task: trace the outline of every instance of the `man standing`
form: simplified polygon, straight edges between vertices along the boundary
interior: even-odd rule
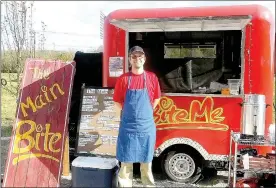
[[[121,166],[118,179],[119,179],[119,187],[132,187],[133,169],[133,163],[140,163],[141,180],[144,186],[154,186],[154,180],[151,167],[152,163],[156,138],[156,127],[154,122],[153,111],[158,103],[161,96],[160,88],[157,76],[153,73],[144,70],[144,64],[146,60],[145,54],[142,48],[138,46],[133,46],[129,52],[129,59],[131,66],[131,71],[120,76],[117,81],[114,92],[114,100],[116,107],[121,110],[121,119],[117,143],[116,158],[121,162]]]

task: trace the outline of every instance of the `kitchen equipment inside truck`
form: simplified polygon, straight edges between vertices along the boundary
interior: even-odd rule
[[[129,46],[139,45],[146,51],[147,61],[145,65],[145,69],[154,72],[159,78],[162,92],[167,93],[198,93],[221,94],[221,90],[216,85],[228,84],[228,79],[241,79],[241,38],[242,34],[241,30],[234,30],[232,31],[195,31],[173,32],[133,32],[129,33]],[[205,90],[199,88],[205,88]]]

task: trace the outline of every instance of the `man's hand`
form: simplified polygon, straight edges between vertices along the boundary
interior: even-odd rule
[[[160,100],[160,99],[161,98],[157,99],[154,100],[153,109],[155,109],[155,108],[158,104]]]

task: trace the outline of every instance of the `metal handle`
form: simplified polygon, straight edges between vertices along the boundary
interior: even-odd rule
[[[98,169],[94,168],[88,168],[82,167],[82,170],[89,171],[98,171]]]

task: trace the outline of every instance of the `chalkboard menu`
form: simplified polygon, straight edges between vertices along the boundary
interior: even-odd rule
[[[93,88],[89,87],[83,89],[80,117],[78,130],[76,151],[77,155],[84,154],[105,155],[114,156],[116,155],[116,145],[118,133],[120,118],[120,111],[115,108],[113,100],[113,94],[114,90],[106,88]]]

